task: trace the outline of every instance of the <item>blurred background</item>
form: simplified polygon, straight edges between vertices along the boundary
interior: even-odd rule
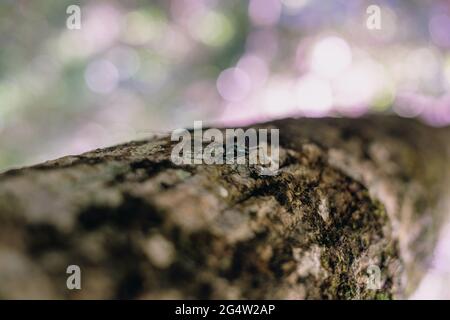
[[[0,0],[0,171],[13,167],[32,164],[69,154],[74,154],[191,125],[195,119],[221,125],[240,125],[294,115],[311,117],[334,116],[357,117],[370,112],[398,114],[403,117],[417,117],[434,126],[447,126],[450,119],[450,1],[389,0],[249,0],[165,0],[96,1]],[[442,248],[435,274],[419,290],[416,297],[450,297],[449,281],[450,257],[448,245]],[[66,11],[71,4],[81,7],[81,29],[70,30],[66,24],[70,15]],[[381,29],[368,29],[367,22],[371,15],[366,10],[371,4],[381,8]],[[450,230],[446,243],[450,244]]]

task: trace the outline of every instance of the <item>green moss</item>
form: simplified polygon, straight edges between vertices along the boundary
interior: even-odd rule
[[[383,292],[379,292],[381,293],[377,293],[375,297],[376,300],[391,300],[392,298],[391,294]]]

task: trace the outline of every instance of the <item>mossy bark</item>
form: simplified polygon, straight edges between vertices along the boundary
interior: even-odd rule
[[[249,298],[253,299],[266,298],[298,299],[307,298],[378,299],[406,297],[416,286],[429,260],[442,218],[449,211],[449,129],[432,129],[415,121],[388,117],[373,117],[358,120],[335,119],[299,120],[289,119],[253,126],[259,128],[280,128],[280,173],[274,176],[260,176],[253,165],[175,165],[169,160],[173,144],[168,136],[130,143],[51,161],[32,167],[9,171],[0,176],[0,298]],[[82,271],[82,290],[67,290],[67,265],[79,265]],[[381,288],[368,288],[368,269],[375,265],[381,270]]]

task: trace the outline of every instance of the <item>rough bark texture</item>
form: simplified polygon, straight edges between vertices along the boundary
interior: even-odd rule
[[[448,210],[449,156],[448,129],[431,129],[414,121],[394,118],[375,117],[366,119],[281,120],[256,127],[280,128],[281,168],[277,176],[259,176],[258,166],[238,165],[175,165],[169,160],[173,143],[166,137],[131,143],[47,162],[41,165],[7,172],[0,176],[0,298],[310,298],[393,298],[409,295],[422,275],[431,254],[439,225]],[[82,289],[71,291],[66,288],[66,268],[74,263],[82,269]],[[382,288],[376,291],[367,287],[368,267],[375,264],[381,269]]]

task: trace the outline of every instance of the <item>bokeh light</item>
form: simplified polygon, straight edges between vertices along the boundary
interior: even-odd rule
[[[88,66],[85,73],[85,77],[87,86],[94,92],[99,93],[109,93],[116,89],[118,83],[119,77],[119,73],[116,67],[110,62],[106,60],[92,61]]]
[[[281,4],[279,0],[265,0],[263,6],[260,0],[250,0],[249,7],[249,16],[251,20],[255,25],[260,26],[271,26],[276,25],[280,17],[281,11]]]
[[[315,75],[308,75],[301,78],[296,85],[296,94],[297,106],[303,115],[313,117],[318,117],[327,115],[333,106],[333,98],[331,86],[328,81]]]
[[[331,37],[320,40],[315,46],[312,51],[311,62],[311,69],[319,75],[328,78],[335,78],[345,70],[352,62],[352,55],[350,47],[345,40],[337,37]]]
[[[241,101],[247,96],[250,91],[251,87],[251,80],[247,73],[239,68],[230,68],[222,71],[217,80],[217,88],[220,94],[225,100],[233,102]]]

